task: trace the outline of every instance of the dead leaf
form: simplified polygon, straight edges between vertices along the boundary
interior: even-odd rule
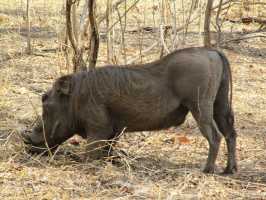
[[[69,143],[76,146],[80,144],[81,140],[78,139],[80,138],[74,137],[70,139],[69,138]]]
[[[189,144],[192,142],[184,135],[182,136],[180,136],[177,138],[180,144]]]

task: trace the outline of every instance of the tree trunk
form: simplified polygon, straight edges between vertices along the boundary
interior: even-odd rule
[[[73,5],[72,3],[72,11],[71,15],[72,21],[73,32],[75,39],[77,43],[77,46],[79,46],[79,35],[78,37],[79,33],[78,28],[80,27],[78,27],[77,12],[77,6],[75,2]]]
[[[72,14],[72,8],[73,4],[72,0],[66,0],[66,23],[67,35],[74,51],[73,62],[73,70],[74,72],[86,70],[86,64],[83,59],[83,48],[80,48],[77,42],[76,38],[74,34],[73,27],[72,17],[71,12]]]
[[[97,25],[96,19],[95,12],[96,5],[95,0],[89,0],[88,7],[89,14],[90,32],[90,44],[89,61],[89,69],[94,69],[96,65],[98,55],[99,45],[99,37]]]
[[[222,6],[223,0],[220,0],[219,6],[218,9],[216,16],[216,20],[217,32],[217,38],[216,45],[218,49],[220,47],[221,33],[221,28],[222,24],[220,22],[219,18]]]
[[[205,13],[204,29],[204,46],[207,47],[211,47],[210,36],[210,26],[211,16],[211,12],[212,8],[213,0],[208,0]]]

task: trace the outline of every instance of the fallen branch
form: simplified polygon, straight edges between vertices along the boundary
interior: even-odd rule
[[[254,35],[252,36],[245,36],[234,39],[224,41],[223,43],[235,42],[238,41],[250,39],[260,37],[266,38],[266,35]]]
[[[144,32],[148,32],[155,33],[160,31],[161,30],[157,27],[145,26],[146,27],[142,27],[135,29],[128,30],[125,32],[133,34],[135,33]],[[172,26],[170,25],[162,25],[162,28],[165,29],[172,29]]]
[[[244,17],[238,20],[230,19],[228,19],[228,18],[224,20],[231,22],[232,23],[240,23],[249,24],[253,22],[261,24],[266,25],[266,19],[263,19],[255,17]]]

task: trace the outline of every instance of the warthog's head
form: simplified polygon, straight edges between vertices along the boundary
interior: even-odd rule
[[[63,142],[72,136],[75,132],[71,111],[70,100],[71,102],[71,76],[63,76],[56,81],[51,90],[42,95],[42,117],[37,123],[33,129],[32,133],[28,134],[23,134],[24,141],[28,148],[29,152],[38,153],[42,152],[47,151],[47,147],[53,150],[54,149]]]

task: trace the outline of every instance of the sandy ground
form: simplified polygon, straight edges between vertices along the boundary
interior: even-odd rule
[[[58,31],[63,17],[54,13],[57,8],[47,9],[47,5],[40,4],[34,6],[36,11],[33,23],[33,37],[34,55],[27,55],[23,53],[26,45],[25,28],[25,22],[20,16],[18,8],[6,7],[0,13],[0,139],[0,199],[131,199],[255,199],[266,199],[266,73],[266,39],[262,37],[230,42],[223,50],[230,60],[233,76],[233,104],[236,119],[237,141],[237,154],[239,166],[239,171],[236,175],[225,176],[219,175],[225,165],[226,157],[226,149],[223,140],[217,162],[217,169],[215,175],[206,175],[201,172],[207,156],[208,147],[206,141],[201,135],[193,119],[189,116],[186,122],[181,127],[157,132],[146,132],[126,134],[122,136],[116,149],[121,149],[127,152],[129,156],[123,156],[113,164],[108,158],[100,160],[93,160],[79,159],[85,152],[86,141],[82,141],[77,147],[65,142],[60,148],[59,153],[52,157],[31,156],[26,153],[20,135],[22,131],[30,127],[36,117],[41,111],[40,95],[49,88],[55,79],[68,71],[65,65],[65,61],[62,52],[53,50],[59,47]],[[224,35],[229,39],[240,37],[244,29],[252,30],[255,26],[234,25],[236,31],[232,33],[228,30]],[[139,37],[128,33],[128,53],[137,52],[138,44],[134,39]],[[185,46],[198,45],[199,35],[190,33]],[[103,65],[106,61],[104,48],[106,44],[102,41],[98,66]],[[150,61],[158,58],[159,48],[148,53],[143,61]],[[155,40],[146,32],[144,45],[148,46]],[[47,23],[44,17],[47,12],[51,13],[51,17]],[[46,49],[52,49],[52,51],[42,51]],[[6,1],[0,1],[2,5]]]

